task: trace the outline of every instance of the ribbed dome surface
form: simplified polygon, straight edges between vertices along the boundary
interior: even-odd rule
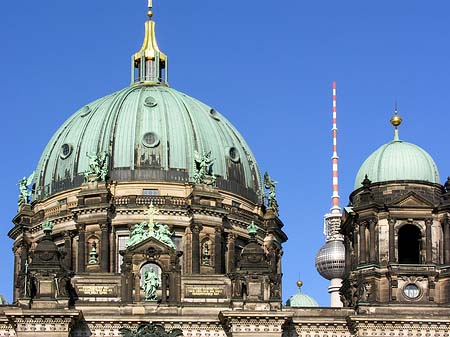
[[[317,307],[319,306],[316,300],[310,296],[302,293],[300,289],[300,287],[298,293],[292,296],[287,300],[286,305],[292,307]]]
[[[210,151],[214,159],[213,172],[217,177],[217,187],[233,192],[255,201],[259,200],[261,193],[261,180],[258,166],[252,153],[242,137],[231,124],[217,111],[195,99],[168,87],[153,85],[138,85],[129,87],[97,100],[83,107],[68,119],[52,138],[41,157],[36,173],[36,198],[42,198],[60,191],[79,186],[83,181],[83,172],[88,168],[89,160],[87,153],[96,154],[105,151],[109,154],[109,166],[111,179],[119,181],[189,182],[193,175],[194,165],[194,150],[201,154]]]
[[[431,156],[421,148],[413,144],[398,140],[396,140],[383,145],[369,156],[362,165],[357,174],[354,187],[355,190],[361,187],[366,174],[372,182],[382,182],[400,180],[406,180],[425,181],[433,183],[440,183],[438,170]]]

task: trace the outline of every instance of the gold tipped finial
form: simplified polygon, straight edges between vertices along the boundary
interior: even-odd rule
[[[151,19],[153,16],[153,12],[152,10],[153,6],[152,2],[153,4],[153,0],[148,0],[148,11],[147,16]]]
[[[155,23],[152,19],[153,15],[153,0],[148,0],[148,11],[147,13],[148,19],[145,24],[145,37],[141,49],[132,56],[131,81],[132,84],[163,85],[168,85],[168,61],[167,55],[160,51],[157,43],[155,29]]]
[[[398,130],[398,126],[400,126],[402,122],[402,120],[401,116],[398,115],[397,102],[395,105],[394,116],[390,119],[390,123],[395,127],[394,132],[394,140],[399,140]]]
[[[303,282],[300,280],[299,279],[296,283],[299,288],[303,286]]]

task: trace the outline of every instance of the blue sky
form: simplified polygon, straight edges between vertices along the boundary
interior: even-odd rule
[[[404,121],[400,129],[400,138],[419,145],[430,153],[437,163],[442,179],[450,175],[450,162],[448,158],[448,93],[450,89],[449,2],[445,0],[425,1],[413,0],[381,1],[272,1],[154,0],[159,46],[170,58],[170,86],[201,100],[220,111],[237,127],[252,149],[263,173],[267,169],[278,183],[280,212],[289,240],[284,247],[284,299],[296,292],[295,281],[300,277],[304,282],[303,291],[316,298],[321,305],[328,305],[327,282],[318,275],[314,266],[314,256],[323,243],[323,215],[331,206],[331,83],[337,80],[341,205],[345,205],[352,190],[356,173],[363,160],[379,146],[393,138],[393,131],[389,123],[395,100]],[[147,1],[79,0],[70,2],[42,0],[38,2],[9,1],[2,4],[0,31],[2,50],[0,54],[1,141],[3,162],[0,169],[2,179],[0,243],[1,267],[0,292],[12,299],[12,242],[7,236],[15,214],[19,179],[33,171],[44,147],[58,127],[77,109],[90,101],[129,85],[130,56],[141,46]]]

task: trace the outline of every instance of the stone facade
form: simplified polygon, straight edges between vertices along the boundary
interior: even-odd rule
[[[347,208],[343,218],[343,232],[347,249],[347,274],[341,292],[346,304],[344,308],[294,308],[281,306],[281,267],[282,243],[287,239],[281,229],[283,225],[273,210],[253,204],[246,199],[207,185],[92,182],[30,205],[22,205],[14,221],[15,225],[10,234],[14,241],[16,283],[14,305],[0,307],[0,336],[121,336],[120,329],[135,330],[144,323],[160,324],[168,331],[179,328],[185,336],[274,336],[292,337],[375,336],[448,336],[450,319],[448,266],[448,221],[449,195],[446,187],[425,183],[370,184],[352,193],[353,208]],[[174,234],[176,250],[151,237],[129,248],[124,244],[133,226],[149,217],[146,210],[151,203],[159,210],[154,220],[169,225]],[[158,301],[146,301],[142,288],[142,267],[148,264],[160,267],[161,284],[157,292]],[[401,228],[406,225],[415,226],[420,234],[420,243],[417,257],[401,253]],[[95,242],[99,261],[90,265],[88,256]],[[411,293],[405,293],[405,286],[415,284],[420,294],[414,299],[414,287]],[[255,236],[245,230],[252,221],[259,227]],[[47,220],[55,224],[52,232],[41,230]],[[417,258],[416,264],[406,264],[398,258]],[[143,190],[158,191],[158,195],[144,195]]]

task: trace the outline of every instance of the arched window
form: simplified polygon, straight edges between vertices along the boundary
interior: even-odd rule
[[[414,225],[408,224],[401,227],[398,232],[398,262],[401,264],[421,264],[421,257],[420,253],[421,249],[421,232],[419,228]]]

